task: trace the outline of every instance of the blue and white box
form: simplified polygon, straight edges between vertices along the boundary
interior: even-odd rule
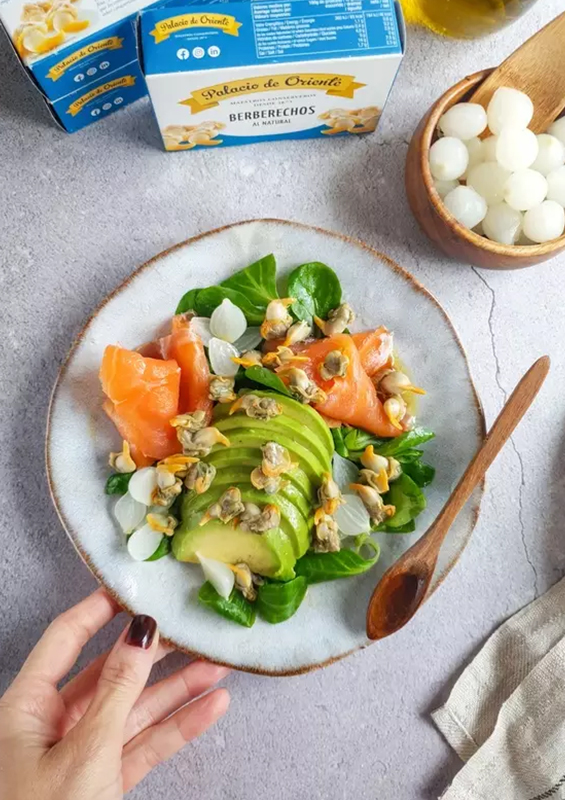
[[[166,150],[178,150],[244,144],[281,139],[360,134],[374,131],[403,56],[405,36],[401,12],[394,0],[249,0],[232,2],[222,6],[203,4],[146,9],[140,13],[140,37],[143,71]]]
[[[90,123],[146,94],[144,79],[139,70],[136,26],[138,11],[151,3],[146,0],[0,0],[0,22],[5,29],[22,64],[47,103],[51,113],[64,129],[70,132]],[[90,117],[84,111],[74,116],[60,111],[77,101],[75,95],[82,97],[101,86],[126,77],[124,70],[134,78],[134,83],[123,87],[121,103],[105,109],[90,108]],[[134,61],[136,66],[127,69]]]

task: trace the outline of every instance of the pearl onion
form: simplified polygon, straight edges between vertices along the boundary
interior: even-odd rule
[[[466,180],[470,169],[484,161],[483,146],[483,142],[478,138],[476,137],[469,140],[465,141],[469,156],[469,160],[467,169],[461,178]]]
[[[467,184],[473,188],[477,193],[484,197],[488,205],[492,205],[502,202],[504,187],[511,173],[496,163],[490,162],[486,162],[469,170],[467,180]]]
[[[496,162],[496,145],[499,137],[493,135],[493,136],[488,137],[482,141],[483,147],[483,160],[486,162]]]
[[[547,175],[548,188],[547,199],[554,201],[565,207],[565,166],[562,166]]]
[[[490,239],[499,243],[509,245],[516,244],[520,235],[522,226],[522,214],[505,203],[500,203],[496,205],[490,206],[483,221],[483,230],[485,235]]]
[[[565,145],[565,116],[564,116],[554,122],[549,128],[547,132],[561,141],[561,143]]]
[[[457,221],[469,228],[473,228],[483,220],[487,211],[487,205],[485,199],[472,188],[468,186],[461,185],[448,194],[444,200],[445,205]]]
[[[534,108],[531,99],[525,94],[515,89],[500,86],[495,92],[487,108],[488,127],[493,134],[500,134],[503,127],[510,126],[523,129],[527,127],[533,116]]]
[[[557,138],[548,134],[541,134],[537,136],[539,151],[536,160],[532,163],[532,168],[545,176],[565,163],[565,145]]]
[[[514,127],[504,127],[499,133],[496,148],[496,159],[499,164],[512,172],[520,169],[524,169],[530,167],[537,157],[539,149],[538,141],[536,136],[530,129],[521,129]]]
[[[547,200],[525,213],[523,223],[524,234],[534,242],[541,243],[557,238],[562,235],[565,228],[565,211],[562,206],[552,200]]]
[[[464,173],[468,166],[469,156],[466,146],[461,140],[451,137],[445,137],[438,140],[431,146],[429,155],[430,165],[430,169],[434,177],[441,180],[453,180],[460,177]]]
[[[459,182],[456,180],[443,180],[433,179],[434,185],[439,194],[442,199],[450,192],[458,186]]]
[[[477,137],[484,131],[487,125],[487,115],[485,110],[480,104],[472,103],[460,103],[455,105],[442,115],[438,124],[440,130],[447,136],[458,138],[464,141]]]
[[[504,199],[509,206],[519,211],[525,211],[535,207],[542,203],[547,194],[548,186],[547,181],[543,175],[532,169],[526,169],[517,171],[510,175],[504,187]]]

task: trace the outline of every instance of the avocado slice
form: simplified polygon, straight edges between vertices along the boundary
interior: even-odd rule
[[[252,571],[261,575],[285,581],[295,578],[294,565],[296,560],[292,546],[285,533],[279,528],[259,534],[243,531],[230,525],[226,525],[217,520],[212,520],[202,527],[197,524],[202,515],[198,514],[186,519],[174,534],[172,545],[172,550],[175,557],[180,561],[196,563],[198,559],[195,553],[227,563],[233,564],[242,562],[247,564]]]
[[[319,485],[325,472],[332,472],[329,459],[322,461],[311,451],[288,436],[273,431],[269,433],[265,423],[254,419],[254,422],[259,424],[252,427],[246,426],[235,428],[230,428],[225,434],[230,442],[230,448],[223,448],[218,444],[213,452],[221,448],[228,452],[235,452],[236,448],[260,448],[269,441],[275,441],[289,451],[292,461],[297,462],[312,482]],[[216,427],[223,432],[222,427],[226,421],[221,420],[216,423]],[[260,466],[262,455],[259,451],[256,466]]]
[[[230,417],[218,418],[214,423],[217,428],[230,439],[231,431],[260,430],[264,441],[275,441],[281,444],[280,437],[287,438],[309,452],[317,459],[322,466],[324,471],[330,471],[331,455],[317,437],[306,428],[301,426],[295,421],[282,415],[267,421],[258,420],[242,414],[235,414]]]
[[[214,450],[205,460],[216,467],[219,477],[220,471],[231,468],[235,465],[246,468],[249,474],[253,469],[261,464],[262,454],[260,447],[253,448],[233,447]],[[320,484],[319,480],[313,483],[301,467],[297,467],[285,476],[296,488],[300,490],[310,504],[316,503],[316,493]]]
[[[253,488],[250,482],[250,476],[253,466],[246,467],[245,465],[240,466],[238,461],[238,465],[230,466],[218,472],[214,480],[210,491],[217,487],[222,487],[222,492],[231,486],[242,488],[243,486]],[[290,501],[308,522],[312,515],[312,503],[306,498],[301,490],[291,483],[282,489],[276,494]],[[270,499],[277,495],[271,495],[261,492],[261,498],[260,506],[270,502]],[[285,474],[281,476],[283,480],[290,479],[291,473]]]
[[[295,421],[301,431],[305,429],[311,433],[325,449],[330,459],[334,451],[333,437],[329,428],[320,414],[308,405],[300,403],[293,399],[274,392],[252,389],[245,392],[252,393],[260,397],[273,397],[283,409],[283,414],[266,422],[267,426],[271,421],[284,419]],[[214,418],[218,420],[229,416],[230,404],[219,404],[214,411]],[[236,412],[236,415],[242,416],[242,412]]]
[[[293,503],[281,494],[267,495],[262,491],[257,490],[249,483],[238,483],[236,487],[240,489],[242,501],[256,504],[261,507],[271,502],[280,508],[281,520],[280,528],[287,536],[293,547],[295,557],[299,558],[308,550],[310,543],[310,532],[313,525],[313,516],[307,520]],[[182,503],[182,517],[183,521],[200,512],[200,516],[212,503],[216,502],[226,489],[226,484],[216,486],[215,481],[209,490],[201,495],[193,494],[184,497]]]

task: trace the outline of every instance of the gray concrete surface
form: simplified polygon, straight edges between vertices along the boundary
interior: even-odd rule
[[[489,421],[524,370],[542,351],[551,353],[554,369],[535,408],[491,471],[481,517],[473,539],[459,565],[411,626],[378,646],[387,649],[389,667],[376,671],[370,649],[320,672],[289,679],[269,679],[234,673],[226,680],[233,697],[230,713],[218,726],[148,778],[131,796],[132,800],[248,800],[258,797],[405,800],[437,797],[461,765],[427,719],[465,663],[499,623],[559,578],[564,572],[565,448],[563,256],[537,268],[513,273],[482,272],[444,259],[419,232],[407,207],[402,182],[407,143],[419,118],[434,98],[463,75],[497,63],[562,8],[562,0],[541,0],[527,16],[508,30],[476,43],[448,42],[425,32],[410,31],[409,50],[377,134],[365,138],[263,145],[193,153],[163,154],[148,103],[143,101],[71,137],[55,129],[17,66],[5,40],[0,40],[0,301],[0,423],[1,547],[0,568],[0,689],[6,686],[49,620],[93,589],[95,583],[65,537],[49,499],[43,465],[43,433],[50,390],[69,345],[88,314],[133,268],[163,249],[191,235],[242,218],[277,216],[320,225],[359,237],[396,259],[433,291],[450,314],[464,342]],[[123,620],[98,636],[81,658],[82,664],[113,640]],[[182,661],[174,656],[163,672]]]

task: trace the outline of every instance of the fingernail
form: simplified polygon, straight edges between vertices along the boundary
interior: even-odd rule
[[[154,639],[157,628],[156,622],[151,616],[145,615],[136,615],[133,619],[128,630],[125,640],[126,644],[143,649],[149,649]]]

